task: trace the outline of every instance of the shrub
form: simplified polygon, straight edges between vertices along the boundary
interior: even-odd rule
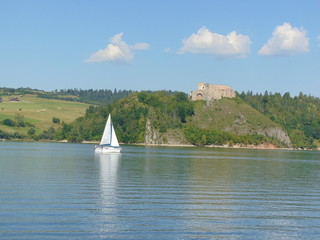
[[[11,119],[4,119],[2,122],[2,124],[8,126],[13,127],[15,125],[13,120]]]
[[[52,120],[52,122],[56,124],[60,124],[60,119],[55,117],[53,117]]]

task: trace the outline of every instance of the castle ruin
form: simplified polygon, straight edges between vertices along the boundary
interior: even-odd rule
[[[198,82],[198,89],[194,91],[191,91],[190,96],[191,100],[195,101],[198,100],[203,100],[207,101],[216,100],[226,97],[227,98],[232,98],[236,97],[236,93],[233,91],[231,87],[224,85],[212,85],[201,82]]]

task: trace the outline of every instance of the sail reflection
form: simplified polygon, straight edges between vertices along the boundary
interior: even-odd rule
[[[99,178],[100,186],[100,204],[99,202],[100,213],[99,214],[101,219],[100,222],[101,223],[100,228],[100,232],[106,233],[107,232],[111,232],[115,231],[115,227],[117,224],[117,174],[120,163],[121,157],[121,153],[113,153],[111,154],[95,154],[96,161],[99,161],[100,169],[100,180]]]

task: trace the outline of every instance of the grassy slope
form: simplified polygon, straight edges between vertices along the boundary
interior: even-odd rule
[[[30,95],[18,96],[4,96],[3,98],[4,102],[0,103],[0,121],[7,118],[14,119],[17,114],[22,115],[25,122],[33,123],[38,131],[39,132],[47,129],[51,126],[57,126],[51,122],[53,117],[59,118],[61,122],[69,123],[79,117],[84,115],[85,111],[89,105],[87,104],[76,102],[72,102],[57,100],[38,98],[34,95]],[[12,132],[16,131],[21,132],[25,134],[29,129],[28,127],[22,128],[14,128],[0,125],[0,129],[8,132]],[[20,102],[9,102],[9,97],[18,97],[20,100]]]
[[[208,107],[203,101],[197,101],[195,108],[195,114],[190,120],[190,122],[201,128],[212,129],[216,129],[224,131],[232,132],[238,134],[254,134],[260,130],[275,127],[278,125],[276,124],[262,114],[257,111],[247,104],[242,101],[238,99],[229,99],[225,98],[218,101],[213,102]]]

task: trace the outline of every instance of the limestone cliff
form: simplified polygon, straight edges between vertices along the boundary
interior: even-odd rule
[[[180,129],[169,129],[164,133],[160,133],[158,129],[154,128],[149,118],[148,118],[146,122],[145,140],[145,144],[148,145],[159,145],[163,144],[174,145],[188,144],[188,143],[185,138],[183,131]]]
[[[289,147],[291,147],[291,141],[287,133],[278,126],[278,127],[271,128],[265,129],[261,129],[261,131],[258,131],[257,134],[265,135],[265,136],[274,138],[278,140],[283,143]]]
[[[162,144],[163,142],[161,135],[160,137],[160,132],[152,126],[150,119],[148,118],[146,121],[145,139],[145,144],[149,145]]]

